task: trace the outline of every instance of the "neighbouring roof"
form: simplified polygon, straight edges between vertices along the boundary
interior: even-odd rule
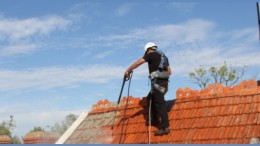
[[[129,144],[144,144],[150,142],[156,144],[164,143],[175,144],[249,144],[251,139],[255,137],[260,137],[260,89],[259,82],[253,80],[249,81],[244,81],[232,88],[228,87],[224,87],[220,84],[210,85],[206,88],[200,91],[189,89],[191,88],[179,89],[176,92],[176,100],[167,101],[169,112],[168,112],[170,123],[170,134],[165,136],[154,136],[154,133],[158,128],[151,126],[151,129],[145,125],[146,120],[148,120],[148,111],[145,96],[143,99],[130,97],[128,100],[124,97],[120,103],[113,129],[111,129],[117,105],[107,100],[101,101],[94,105],[88,115],[68,138],[64,143],[69,144],[98,143]],[[149,138],[149,128],[151,133]]]
[[[0,144],[12,144],[12,142],[11,138],[7,135],[0,135]]]
[[[54,133],[42,131],[33,131],[35,132],[30,132],[26,134],[23,138],[24,144],[53,144],[59,139],[59,135]]]

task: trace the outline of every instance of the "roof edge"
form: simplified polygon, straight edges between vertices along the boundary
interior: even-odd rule
[[[69,128],[70,129],[67,129],[65,133],[57,140],[55,144],[64,144],[71,135],[82,122],[86,117],[87,117],[88,113],[87,111],[83,111],[79,117],[77,119]]]

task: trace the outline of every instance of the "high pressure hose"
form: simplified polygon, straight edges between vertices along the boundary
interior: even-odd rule
[[[116,109],[114,113],[115,113],[114,116],[114,117],[111,129],[113,130],[114,126],[115,118],[116,120],[116,115],[118,111],[118,108],[121,98],[125,83],[125,82],[129,80],[128,91],[127,101],[128,103],[128,99],[130,90],[131,79],[133,74],[133,71],[131,71],[128,76],[124,76],[123,78],[123,82],[121,88],[119,96],[117,103],[117,105]]]
[[[119,98],[117,104],[117,108],[116,108],[114,117],[113,122],[111,129],[113,130],[114,126],[114,123],[116,118],[116,114],[118,110],[118,108],[122,94],[124,87],[125,82],[129,80],[128,89],[127,95],[127,99],[125,107],[123,122],[123,125],[121,130],[121,134],[119,142],[119,144],[121,143],[123,128],[124,128],[124,124],[126,112],[129,99],[130,90],[132,75],[133,75],[133,71],[131,71],[128,76],[129,77],[124,76],[122,85],[121,90],[119,96]],[[148,143],[151,144],[151,107],[152,99],[150,99],[149,106],[149,124]]]
[[[119,144],[121,143],[122,135],[124,129],[124,125],[126,113],[127,108],[129,99],[130,88],[132,76],[133,74],[133,72],[131,71],[128,76],[127,80],[129,80],[128,89],[127,95],[127,99],[124,112],[123,120],[123,124],[121,125],[123,125],[121,129],[121,133],[120,137]]]
[[[149,140],[148,140],[150,145],[151,141],[151,107],[152,99],[150,99],[150,100],[149,104],[150,102],[149,107]]]

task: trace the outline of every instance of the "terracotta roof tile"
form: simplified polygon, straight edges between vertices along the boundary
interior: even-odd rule
[[[260,123],[260,113],[259,113],[255,116],[257,116],[257,125],[259,125]]]
[[[236,115],[240,113],[241,105],[242,104],[237,104],[233,105],[231,109],[231,113],[229,114],[233,115]]]
[[[234,137],[234,133],[236,132],[236,127],[234,126],[232,126],[229,132],[230,133],[226,133],[227,138],[232,139],[236,138]]]
[[[133,143],[135,144],[142,143],[141,139],[142,140],[140,137],[143,135],[140,133],[139,133],[134,135],[136,136],[133,138]]]
[[[248,132],[248,137],[259,137],[257,135],[257,131],[259,131],[259,126],[256,125],[254,126],[249,127]]]
[[[253,128],[253,134],[254,132],[253,136],[256,137],[260,137],[260,132],[259,128],[260,130],[260,125],[255,125]]]
[[[170,128],[171,133],[166,136],[153,136],[158,127],[151,126],[151,143],[158,144],[162,143],[177,144],[209,144],[213,143],[218,144],[238,144],[249,143],[250,139],[254,137],[260,137],[260,87],[258,86],[256,81],[244,81],[232,88],[224,87],[219,84],[210,86],[200,91],[189,89],[191,88],[179,89],[176,92],[176,100],[167,104],[173,104],[169,112]],[[149,127],[144,124],[148,119],[148,111],[146,98],[135,98],[131,96],[128,100],[125,96],[120,102],[113,130],[111,128],[116,108],[116,104],[112,103],[107,100],[100,101],[95,105],[93,105],[92,109],[87,117],[65,143],[115,143],[113,144],[123,143],[132,144],[145,143],[149,143]]]
[[[215,127],[215,125],[216,125],[218,121],[217,122],[218,118],[219,117],[210,117],[207,122],[207,126],[210,127]]]
[[[234,125],[235,126],[239,126],[243,117],[243,115],[235,115],[234,120],[233,126]]]
[[[223,127],[231,125],[230,124],[230,122],[232,118],[232,114],[231,116],[226,116],[224,117],[222,122],[220,126],[224,126]]]

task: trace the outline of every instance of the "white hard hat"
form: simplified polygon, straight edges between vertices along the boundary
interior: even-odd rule
[[[152,42],[148,42],[144,47],[144,49],[145,53],[148,49],[148,48],[155,47],[157,50],[157,45],[156,44]]]

